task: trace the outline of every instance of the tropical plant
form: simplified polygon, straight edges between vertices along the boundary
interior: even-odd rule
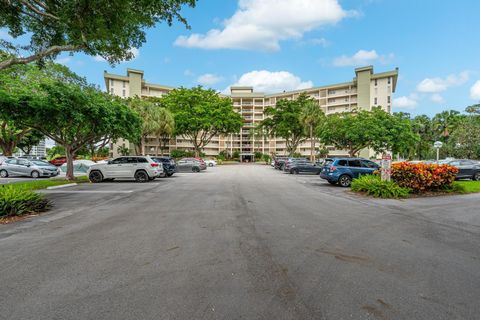
[[[320,108],[317,101],[308,99],[305,103],[301,116],[301,120],[305,126],[306,133],[309,138],[311,146],[310,149],[310,160],[315,162],[315,152],[316,138],[317,140],[316,133],[317,129],[325,119],[325,116],[323,112]]]
[[[117,151],[120,155],[125,156],[131,155],[130,154],[130,149],[128,147],[124,146],[118,146]]]
[[[0,217],[11,216],[17,216],[31,213],[35,213],[45,211],[50,207],[50,202],[42,195],[26,189],[16,187],[15,185],[2,185],[0,188]]]
[[[146,29],[152,27],[157,23],[165,22],[170,26],[175,19],[189,27],[185,18],[180,15],[180,11],[184,5],[194,7],[197,0],[157,0],[153,1],[115,0],[78,1],[74,0],[53,1],[45,0],[25,0],[17,1],[1,0],[0,27],[5,28],[14,39],[20,37],[29,37],[29,45],[16,46],[14,42],[7,39],[1,41],[2,46],[15,54],[1,59],[0,70],[18,64],[24,64],[35,61],[42,62],[47,59],[52,59],[62,52],[76,52],[80,51],[88,55],[102,57],[112,64],[131,59],[135,56],[133,48],[139,48],[146,40]],[[20,50],[25,56],[18,56]]]
[[[162,136],[166,135],[168,137],[173,134],[174,128],[174,118],[170,111],[156,103],[152,101],[136,97],[129,100],[129,106],[139,114],[142,119],[142,126],[140,138],[135,142],[135,147],[137,155],[145,155],[145,142],[148,136],[155,136],[158,140]],[[163,153],[163,149],[161,145],[161,153]],[[156,153],[158,154],[158,149]]]
[[[459,111],[453,110],[447,110],[439,113],[435,115],[432,119],[432,123],[433,129],[437,137],[444,141],[444,142],[448,142],[449,136],[454,132],[461,120],[462,116]]]
[[[392,164],[392,168],[391,177],[399,186],[411,189],[413,192],[418,193],[429,191],[441,190],[451,185],[454,181],[458,170],[456,167],[448,165],[428,164],[422,163],[414,164],[406,162]]]
[[[404,198],[408,196],[410,192],[409,188],[402,187],[392,181],[382,181],[379,176],[375,175],[362,175],[358,178],[353,180],[351,184],[351,190],[355,192],[363,192],[374,197],[387,198]]]
[[[199,156],[201,151],[211,140],[215,135],[226,135],[232,133],[237,133],[243,125],[243,117],[233,110],[231,98],[221,97],[212,89],[204,89],[199,86],[190,89],[182,88],[172,90],[169,94],[162,97],[162,104],[167,107],[173,113],[175,122],[175,130],[174,134],[182,136],[189,140],[193,146],[197,157]]]

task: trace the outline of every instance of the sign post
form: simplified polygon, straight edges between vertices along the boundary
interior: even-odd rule
[[[441,141],[437,141],[435,142],[434,143],[434,148],[436,148],[436,161],[438,165],[439,159],[439,152],[440,148],[444,145],[443,144]]]
[[[391,179],[391,166],[392,158],[391,154],[386,153],[382,155],[381,176],[381,180],[384,181],[390,181]]]

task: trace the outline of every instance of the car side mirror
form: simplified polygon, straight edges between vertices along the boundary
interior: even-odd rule
[[[28,164],[25,166],[29,167],[32,165]]]
[[[112,160],[108,160],[107,163],[108,164],[112,164]]]

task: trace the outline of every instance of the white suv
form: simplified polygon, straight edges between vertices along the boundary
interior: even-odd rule
[[[107,161],[109,163],[95,164],[90,167],[87,172],[90,181],[94,183],[100,182],[106,180],[112,180],[118,178],[133,178],[138,182],[145,182],[152,180],[161,175],[163,175],[163,167],[161,163],[156,163],[148,156],[123,156]]]

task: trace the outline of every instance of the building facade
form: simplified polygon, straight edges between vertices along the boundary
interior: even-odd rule
[[[30,154],[26,154],[20,149],[18,149],[14,156],[18,157],[27,156],[32,156],[41,158],[46,157],[46,143],[45,139],[44,139],[40,141],[38,145],[32,147]]]
[[[238,112],[243,116],[244,124],[239,133],[230,135],[214,137],[204,150],[207,157],[214,157],[224,150],[231,154],[238,150],[242,159],[252,161],[255,152],[282,155],[286,154],[286,147],[285,140],[280,137],[271,138],[265,137],[255,137],[249,133],[256,125],[264,119],[264,111],[266,107],[275,106],[276,102],[282,99],[296,99],[301,93],[305,93],[317,101],[320,108],[327,114],[357,110],[371,110],[372,106],[381,106],[387,112],[392,113],[392,103],[398,77],[398,68],[394,70],[380,73],[374,73],[373,65],[355,69],[355,76],[351,81],[347,82],[293,91],[269,94],[254,91],[253,87],[245,86],[231,86],[230,93],[234,110]],[[107,90],[111,94],[126,98],[135,96],[146,97],[160,97],[170,92],[175,87],[153,84],[144,81],[142,70],[127,69],[127,75],[123,76],[104,72],[104,77]],[[163,152],[167,153],[174,149],[193,150],[192,146],[186,138],[177,137],[171,139]],[[158,154],[160,141],[155,137],[150,137],[145,144],[145,154],[154,155]],[[133,155],[134,146],[125,140],[121,140],[111,147],[112,156],[118,156],[118,147],[122,146],[130,149]],[[310,155],[311,142],[308,140],[298,145],[297,152],[306,156]],[[346,155],[346,152],[328,146],[329,155]],[[369,157],[373,154],[368,150],[363,150],[360,156]],[[317,142],[316,148],[320,147]]]

